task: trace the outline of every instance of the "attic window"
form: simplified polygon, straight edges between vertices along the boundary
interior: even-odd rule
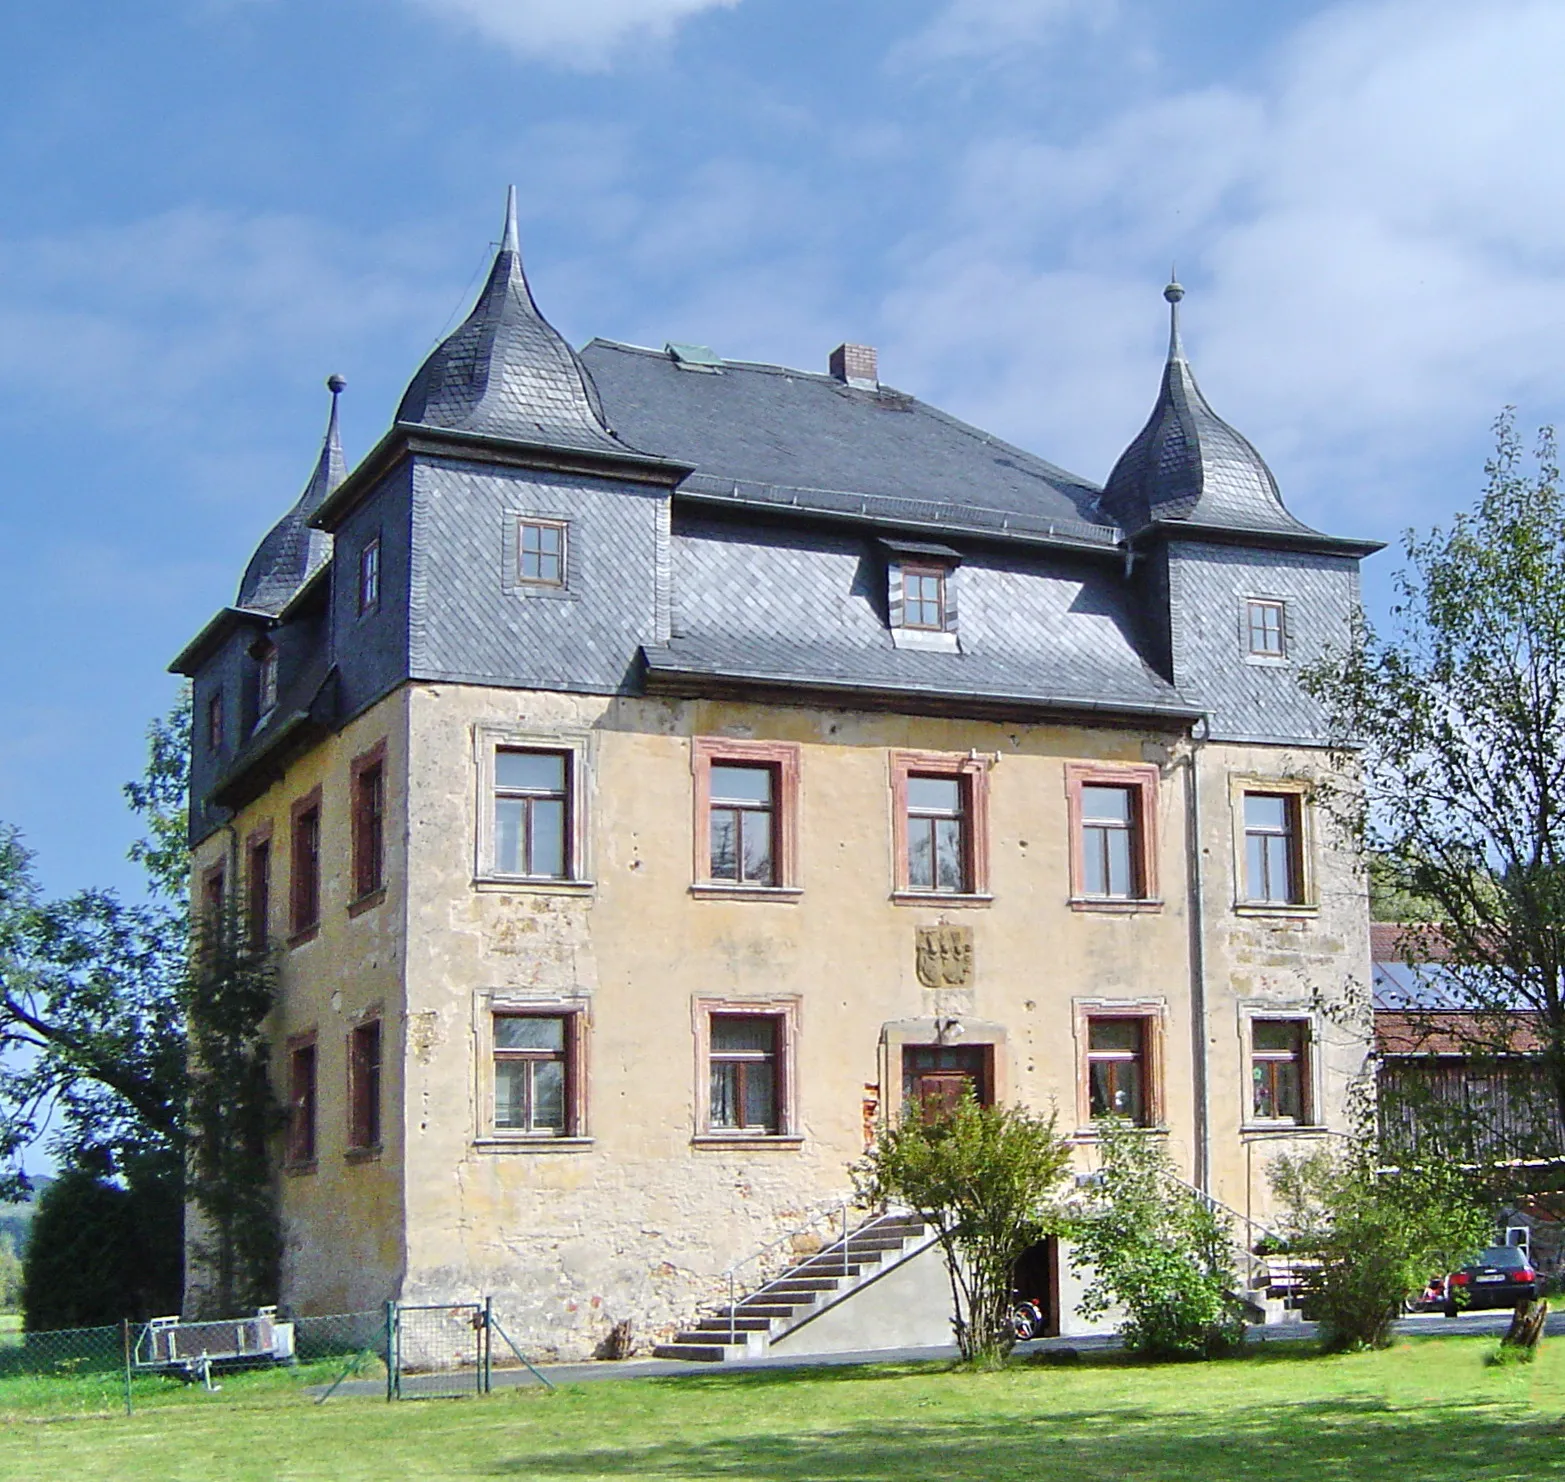
[[[257,721],[264,719],[276,706],[278,695],[278,658],[276,646],[269,643],[258,653],[257,690]]]
[[[721,374],[724,362],[721,357],[708,347],[700,345],[668,342],[665,346],[665,352],[680,369],[711,374]]]
[[[880,542],[887,555],[887,610],[893,643],[898,647],[922,647],[957,652],[956,593],[955,572],[961,561],[960,554],[951,548],[927,543],[884,540]]]

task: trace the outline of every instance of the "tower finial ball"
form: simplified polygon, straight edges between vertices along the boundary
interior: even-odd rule
[[[345,389],[347,382],[341,375],[333,374],[327,378],[326,384],[328,389],[334,396],[341,393]]]
[[[1185,295],[1185,289],[1175,280],[1169,283],[1163,291],[1163,295],[1170,304],[1176,304],[1182,300]]]

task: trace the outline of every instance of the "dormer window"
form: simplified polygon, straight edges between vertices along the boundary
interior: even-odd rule
[[[937,632],[946,631],[945,613],[946,609],[946,571],[942,568],[924,566],[906,565],[901,568],[903,595],[903,626]]]
[[[258,663],[257,678],[257,723],[266,718],[276,706],[278,697],[278,657],[276,645],[268,643],[257,656]]]
[[[934,649],[957,652],[955,576],[962,557],[957,551],[940,545],[883,539],[879,543],[886,556],[888,621],[893,643],[897,647]]]
[[[521,584],[541,586],[563,586],[565,582],[566,542],[566,527],[562,522],[523,519],[519,523],[517,574]]]
[[[224,704],[223,693],[220,688],[209,697],[206,710],[207,747],[209,751],[215,754],[223,750],[225,738],[224,729]]]
[[[360,617],[378,611],[380,596],[380,539],[377,534],[361,547],[359,560],[357,606]]]
[[[1286,617],[1284,601],[1273,599],[1249,598],[1245,604],[1245,623],[1246,655],[1251,658],[1280,660],[1286,657]]]

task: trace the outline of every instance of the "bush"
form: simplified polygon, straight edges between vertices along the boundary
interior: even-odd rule
[[[1069,1161],[1069,1147],[1056,1133],[1056,1116],[1038,1117],[1021,1108],[980,1106],[969,1090],[948,1116],[919,1116],[912,1108],[899,1126],[883,1129],[877,1143],[855,1171],[862,1195],[872,1202],[895,1201],[909,1206],[938,1231],[953,1295],[953,1327],[964,1361],[998,1363],[1016,1343],[1011,1318],[1014,1265],[1026,1250],[1060,1226],[1055,1190]]]
[[[1091,1277],[1080,1307],[1083,1315],[1096,1317],[1117,1303],[1128,1314],[1119,1331],[1126,1348],[1156,1358],[1209,1357],[1232,1349],[1244,1340],[1244,1324],[1233,1260],[1233,1236],[1225,1218],[1180,1181],[1162,1140],[1115,1121],[1105,1126],[1095,1208],[1076,1223],[1074,1266]]]
[[[1308,1307],[1320,1324],[1322,1344],[1329,1351],[1386,1347],[1406,1301],[1423,1290],[1431,1275],[1455,1269],[1487,1243],[1493,1231],[1493,1217],[1477,1200],[1465,1174],[1446,1165],[1379,1170],[1369,1144],[1355,1143],[1337,1154],[1323,1149],[1305,1158],[1278,1158],[1269,1173],[1283,1206],[1285,1228],[1295,1253],[1321,1261],[1309,1284]]]

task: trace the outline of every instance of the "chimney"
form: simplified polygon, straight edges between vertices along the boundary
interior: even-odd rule
[[[878,390],[877,352],[873,346],[844,343],[832,351],[829,358],[829,373],[836,379],[858,389]]]

